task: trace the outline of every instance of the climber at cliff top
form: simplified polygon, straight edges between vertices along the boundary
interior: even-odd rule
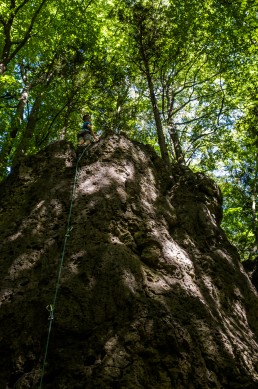
[[[95,135],[91,122],[91,116],[89,115],[84,115],[83,118],[83,123],[81,131],[77,134],[77,138],[79,146],[80,145],[84,145],[86,146],[90,144],[91,143],[96,142],[100,139]]]

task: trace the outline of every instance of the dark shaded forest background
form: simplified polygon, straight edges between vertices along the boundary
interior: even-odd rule
[[[188,166],[195,171],[201,171],[216,179],[222,190],[224,198],[224,210],[223,226],[232,242],[237,247],[242,259],[254,259],[257,255],[258,235],[257,218],[258,134],[257,47],[258,41],[257,2],[250,0],[225,1],[221,0],[173,0],[108,1],[50,0],[4,0],[0,6],[0,159],[1,180],[5,177],[24,155],[35,154],[51,142],[58,140],[68,140],[76,143],[76,134],[81,125],[82,115],[87,112],[92,114],[96,133],[103,134],[124,132],[131,138],[153,146],[168,166],[170,162]]]

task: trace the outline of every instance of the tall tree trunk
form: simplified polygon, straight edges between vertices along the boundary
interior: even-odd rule
[[[174,153],[175,161],[179,164],[185,165],[185,159],[178,133],[176,126],[173,120],[174,106],[175,102],[175,98],[174,91],[169,89],[169,88],[166,84],[163,88],[162,100],[163,112],[164,115],[167,116],[167,124],[170,137]],[[165,98],[167,101],[167,114],[165,114]],[[166,94],[164,89],[164,88],[166,89]]]
[[[12,17],[7,21],[9,22],[6,22],[2,19],[0,19],[2,26],[3,24],[4,36],[4,44],[3,49],[1,54],[0,65],[0,75],[4,74],[6,70],[8,62],[9,62],[9,55],[11,48],[12,43],[11,42],[11,29],[13,21],[13,17]]]
[[[181,145],[177,129],[174,123],[173,123],[169,125],[168,124],[168,128],[170,136],[174,151],[176,162],[180,164],[185,165],[186,164],[183,151]]]
[[[0,64],[0,75],[1,75],[6,71],[6,67],[3,61],[1,61]]]
[[[72,99],[69,99],[67,105],[67,109],[64,116],[64,123],[62,128],[60,132],[59,138],[60,140],[64,140],[66,136],[67,129],[69,124],[69,120],[73,109],[73,106]]]
[[[252,232],[254,236],[254,240],[250,250],[249,257],[250,260],[254,259],[255,256],[258,256],[258,212],[257,205],[258,183],[258,127],[257,129],[258,121],[258,106],[254,106],[253,111],[254,117],[251,123],[250,132],[250,136],[253,140],[254,154],[254,176],[253,181],[251,187],[251,206],[252,228]]]
[[[251,212],[252,216],[252,231],[254,235],[254,241],[250,252],[249,259],[253,259],[254,257],[258,255],[258,220],[257,199],[257,191],[258,171],[258,153],[256,153],[255,168],[254,182],[253,182],[251,198],[252,206]]]
[[[15,139],[20,130],[23,119],[25,107],[28,101],[29,92],[31,88],[32,84],[29,84],[24,87],[19,99],[15,115],[12,121],[10,134],[8,134],[2,148],[0,156],[0,177],[3,175],[6,169],[6,165],[8,164],[8,159],[9,159],[12,152],[13,147]]]
[[[164,135],[163,128],[160,115],[160,112],[158,108],[157,100],[155,94],[154,87],[149,67],[148,59],[147,58],[143,47],[141,47],[141,53],[144,65],[145,71],[145,73],[147,80],[150,96],[153,112],[157,131],[158,139],[158,141],[160,148],[162,158],[166,165],[169,166],[170,162],[169,157],[168,150]]]
[[[30,139],[32,138],[35,131],[38,115],[39,110],[41,103],[43,94],[39,94],[35,100],[32,109],[28,118],[26,129],[25,129],[20,142],[18,146],[15,151],[15,153],[13,159],[13,166],[16,164],[19,159],[27,150],[29,146]]]

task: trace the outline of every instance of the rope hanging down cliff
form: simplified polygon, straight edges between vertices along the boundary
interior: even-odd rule
[[[49,320],[48,332],[45,350],[42,368],[41,374],[40,381],[39,389],[42,389],[43,378],[44,376],[47,357],[50,337],[54,315],[57,297],[60,284],[60,281],[63,265],[67,242],[69,238],[72,229],[71,224],[71,218],[74,199],[75,191],[79,173],[79,163],[85,153],[89,149],[89,144],[83,151],[77,161],[76,166],[75,172],[72,192],[70,205],[68,217],[67,222],[67,227],[61,256],[59,264],[57,277],[54,297],[53,299],[53,303],[48,305],[47,309],[49,312],[49,316],[48,320]]]

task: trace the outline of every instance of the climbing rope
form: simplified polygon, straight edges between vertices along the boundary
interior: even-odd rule
[[[43,377],[44,377],[47,358],[50,338],[51,331],[54,318],[54,314],[57,297],[60,284],[60,280],[63,266],[66,249],[67,242],[69,238],[72,229],[70,225],[71,223],[71,218],[76,186],[79,174],[79,170],[78,166],[81,159],[90,146],[88,144],[85,148],[78,159],[76,165],[72,192],[70,205],[67,223],[67,227],[61,256],[60,260],[59,265],[56,283],[55,292],[52,304],[48,305],[46,308],[49,312],[49,316],[48,320],[49,320],[48,332],[45,350],[42,368],[40,382],[39,389],[42,389]]]

